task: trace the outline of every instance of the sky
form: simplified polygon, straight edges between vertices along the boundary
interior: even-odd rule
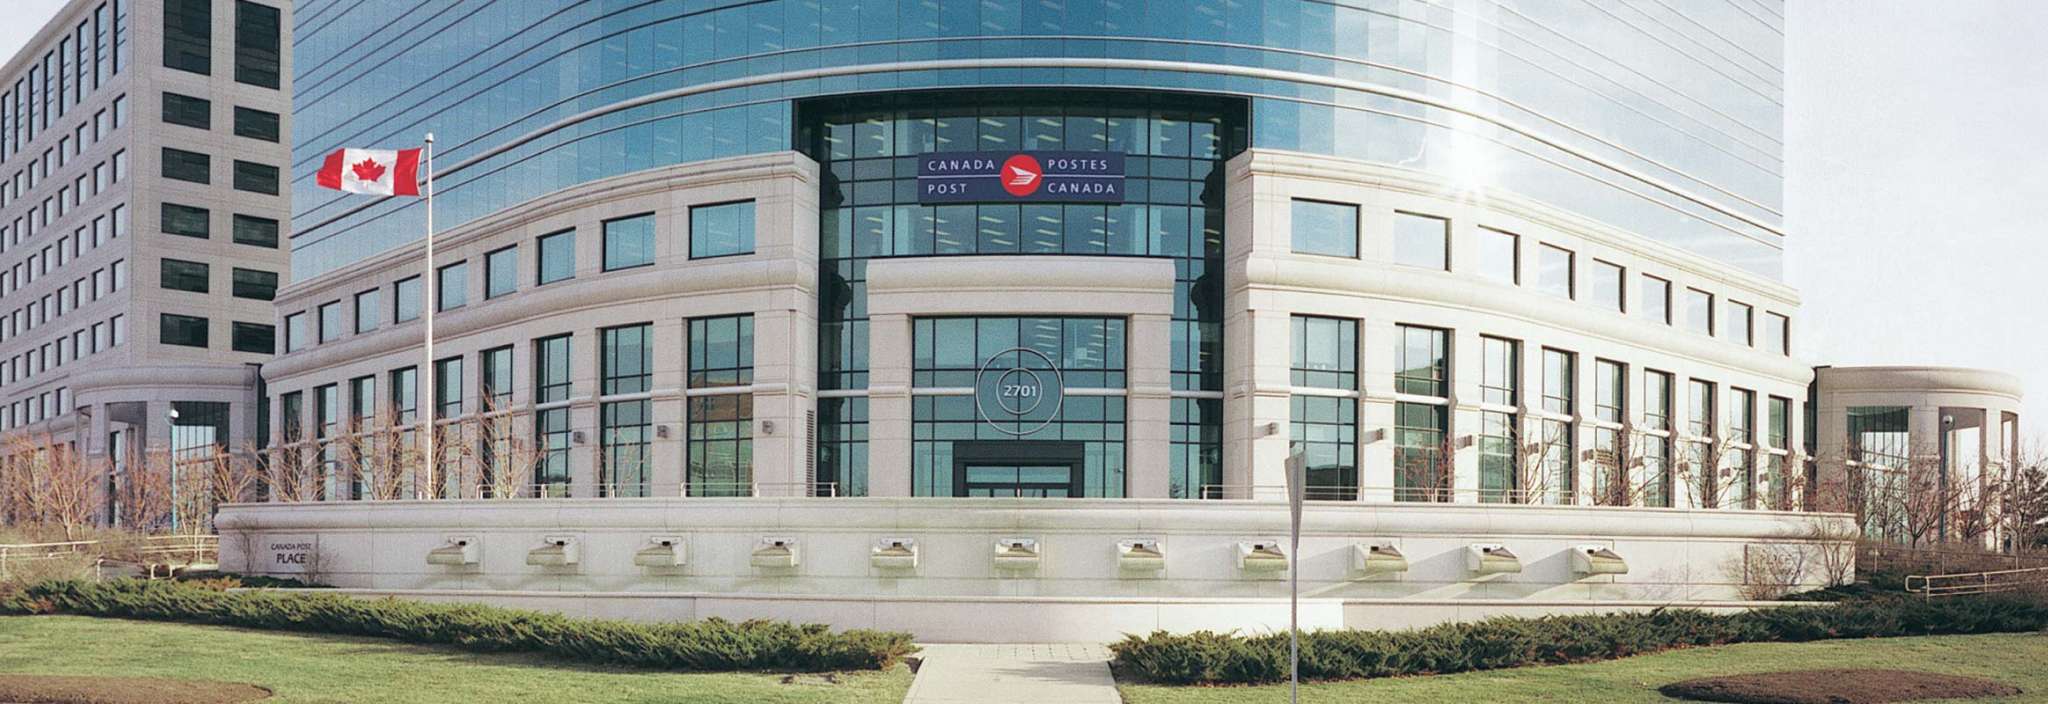
[[[2034,439],[2048,435],[2048,330],[2048,113],[2048,58],[2037,48],[2048,43],[2048,3],[2029,0],[1791,0],[1786,7],[1786,213],[1788,281],[1803,295],[1803,313],[1795,320],[1794,347],[1807,362],[1836,364],[1940,364],[1994,368],[2022,376],[2029,396],[2023,426]],[[60,0],[0,0],[0,56],[10,56],[63,4]]]

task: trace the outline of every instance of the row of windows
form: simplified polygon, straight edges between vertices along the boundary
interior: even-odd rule
[[[689,207],[689,259],[702,259],[751,254],[755,248],[755,204],[752,200]],[[655,214],[645,213],[601,222],[602,271],[608,272],[650,265],[655,262]],[[311,331],[305,310],[284,316],[286,352],[299,351],[311,343],[325,343],[339,339],[351,328],[344,323],[344,301],[338,300],[318,305],[313,311],[315,328]],[[577,271],[574,228],[539,236],[531,246],[535,287],[572,279]],[[489,251],[482,257],[484,298],[488,300],[516,292],[519,288],[520,244]],[[444,311],[465,307],[469,302],[470,260],[438,266],[435,272],[435,310]],[[381,287],[357,292],[352,299],[352,332],[359,334],[374,330],[383,323],[385,289]],[[420,276],[401,279],[391,286],[390,320],[399,324],[421,316]]]
[[[162,147],[162,173],[163,178],[205,185],[211,184],[211,158],[208,154],[169,147]],[[278,167],[234,158],[232,162],[231,185],[235,190],[270,195],[278,195],[280,173]]]
[[[12,88],[0,93],[0,164],[14,156],[40,132],[46,130],[72,107],[83,102],[123,68],[127,55],[127,29],[130,0],[114,0],[97,6],[89,16],[83,17],[73,31],[59,35],[57,46],[46,52],[40,62],[32,62],[26,73],[12,81]]]
[[[281,14],[279,9],[243,0],[235,0],[234,80],[240,83],[274,89],[280,87],[281,39]],[[212,0],[166,0],[164,10],[163,62],[166,67],[204,75],[212,74]]]
[[[126,316],[117,314],[104,321],[98,321],[6,358],[0,360],[0,386],[12,385],[18,382],[32,381],[44,372],[60,368],[67,363],[82,360],[92,355],[121,346],[126,342]]]
[[[689,495],[751,495],[751,440],[753,361],[753,322],[751,314],[688,320],[686,363],[689,394],[685,410],[686,476]],[[654,436],[650,399],[640,396],[650,390],[653,363],[652,322],[600,328],[598,494],[604,496],[650,496],[653,492],[649,447]],[[533,339],[530,349],[535,456],[530,483],[536,493],[567,496],[570,479],[568,454],[574,441],[566,401],[573,395],[572,335],[564,334]],[[480,413],[510,410],[514,379],[513,345],[479,351],[476,380]],[[465,415],[465,356],[436,359],[432,416],[441,420]],[[417,366],[389,371],[387,401],[395,412],[389,417],[398,424],[417,422]],[[364,430],[378,407],[375,375],[349,380],[349,431]],[[339,384],[314,387],[314,439],[330,438],[343,431],[335,420]],[[295,391],[280,396],[281,438],[288,445],[303,440],[304,393]],[[496,474],[508,470],[493,450],[503,439],[485,437],[480,453],[482,490],[503,485]],[[451,494],[469,496],[467,487],[451,486]]]
[[[52,197],[45,198],[40,205],[28,207],[25,215],[0,226],[0,253],[19,245],[76,210],[84,208],[88,199],[107,191],[127,178],[128,162],[127,151],[121,150],[114,153],[109,160],[96,164],[90,171],[79,174],[74,184],[60,187]]]
[[[8,430],[58,416],[66,412],[69,407],[70,398],[67,386],[23,398],[12,403],[0,405],[0,430]]]
[[[200,348],[210,348],[210,320],[206,317],[169,313],[161,313],[159,323],[159,342],[165,345]],[[230,321],[230,349],[237,352],[272,354],[275,349],[275,327],[270,324]]]
[[[165,201],[160,205],[160,230],[165,234],[202,239],[210,239],[212,231],[211,213],[208,209]],[[275,219],[237,213],[231,214],[231,238],[234,243],[272,249],[277,249],[280,241],[280,222]]]
[[[210,263],[176,259],[166,257],[160,260],[160,284],[165,289],[205,294],[210,292]],[[231,292],[234,297],[268,301],[274,299],[279,283],[279,276],[274,272],[231,267]]]
[[[128,276],[127,260],[122,259],[96,269],[88,276],[84,276],[9,311],[0,315],[0,341],[15,339],[60,318],[68,312],[80,309],[89,303],[127,288]]]
[[[167,124],[179,125],[202,130],[210,130],[212,125],[212,101],[165,91],[162,95],[162,120]],[[232,129],[234,135],[273,143],[280,142],[280,117],[277,113],[239,106],[233,106],[232,116],[233,120]]]
[[[1578,406],[1579,358],[1576,352],[1543,346],[1537,358],[1540,401],[1531,407],[1522,396],[1524,349],[1520,340],[1482,335],[1478,379],[1480,394],[1476,449],[1480,456],[1478,487],[1481,501],[1537,501],[1670,506],[1674,498],[1673,445],[1678,442],[1681,461],[1712,467],[1734,466],[1733,479],[1723,484],[1719,472],[1695,471],[1693,494],[1702,506],[1758,506],[1755,450],[1763,451],[1772,488],[1783,488],[1790,450],[1792,400],[1769,396],[1762,444],[1755,436],[1759,396],[1752,390],[1727,387],[1725,417],[1716,413],[1723,397],[1714,381],[1689,378],[1686,423],[1675,424],[1673,373],[1641,368],[1643,407],[1640,422],[1629,419],[1629,364],[1596,358],[1593,411],[1589,416]],[[1314,497],[1344,500],[1358,496],[1358,320],[1297,315],[1292,320],[1291,437],[1305,458]],[[1476,487],[1453,487],[1452,457],[1458,452],[1451,425],[1451,330],[1400,324],[1395,341],[1394,499],[1406,501],[1444,501]],[[1594,464],[1642,468],[1641,479],[1628,478],[1628,472],[1599,471],[1589,493],[1580,491],[1576,428],[1587,422],[1595,435]],[[1522,437],[1533,421],[1536,438]]]
[[[1480,226],[1472,252],[1477,260],[1468,269],[1481,277],[1512,286],[1528,285],[1537,292],[1572,300],[1581,300],[1601,309],[1669,325],[1681,322],[1673,316],[1674,304],[1683,312],[1684,329],[1707,336],[1722,336],[1738,344],[1789,356],[1789,318],[1780,313],[1766,311],[1760,321],[1753,305],[1729,299],[1717,307],[1715,293],[1690,287],[1674,293],[1671,280],[1644,273],[1640,275],[1636,297],[1629,296],[1628,273],[1623,265],[1594,258],[1581,278],[1579,256],[1574,250],[1540,241],[1529,254],[1535,270],[1525,283],[1521,235]],[[1360,218],[1357,204],[1298,199],[1292,202],[1292,250],[1297,253],[1350,258],[1360,257]],[[1394,264],[1438,271],[1452,271],[1450,221],[1441,217],[1396,211],[1390,239]]]
[[[114,131],[126,124],[127,96],[123,94],[115,98],[111,106],[98,111],[92,120],[78,124],[71,134],[60,137],[57,145],[47,149],[38,157],[33,159],[21,170],[15,172],[0,188],[0,209],[27,197],[32,198],[34,190],[39,183],[50,181],[56,171],[82,156],[91,146],[110,137]]]

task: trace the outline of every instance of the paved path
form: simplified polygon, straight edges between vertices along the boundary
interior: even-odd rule
[[[1105,647],[1089,644],[994,644],[923,645],[922,662],[904,704],[1117,704],[1121,701],[1108,668],[1109,655]]]

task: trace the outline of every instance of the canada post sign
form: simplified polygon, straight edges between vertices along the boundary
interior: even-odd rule
[[[920,155],[918,187],[919,203],[1082,202],[1122,203],[1124,198],[1125,156],[1122,152],[1029,151],[1021,152],[943,152]]]

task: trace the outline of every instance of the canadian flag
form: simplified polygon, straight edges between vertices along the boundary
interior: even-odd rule
[[[348,192],[392,196],[420,196],[417,177],[422,149],[385,150],[344,148],[335,151],[327,156],[321,169],[317,172],[316,181],[319,186]]]

